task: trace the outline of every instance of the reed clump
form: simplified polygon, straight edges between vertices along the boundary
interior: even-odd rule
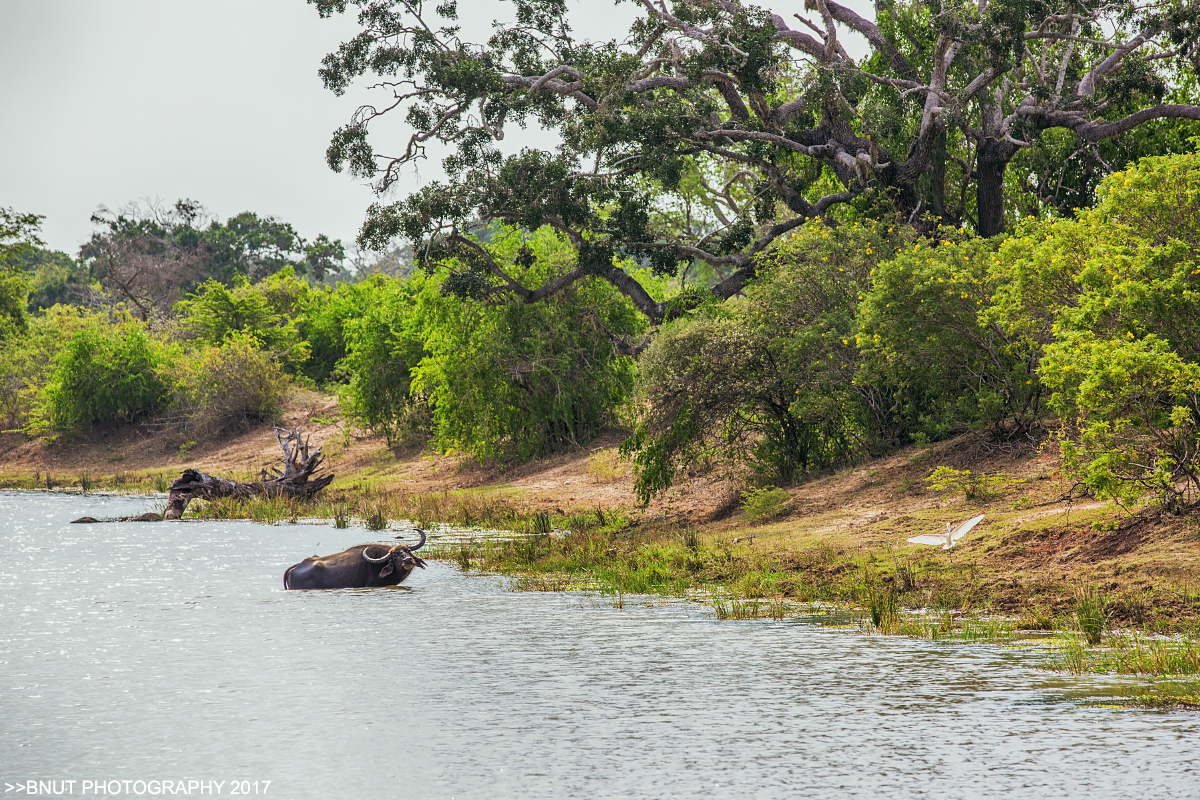
[[[964,620],[960,626],[951,628],[942,632],[937,638],[941,640],[950,640],[975,643],[980,642],[999,642],[1010,641],[1016,638],[1018,629],[1016,623],[1010,620],[978,618],[969,618]]]
[[[1079,631],[1086,639],[1088,643],[1094,646],[1100,644],[1106,619],[1105,612],[1106,598],[1092,586],[1078,587],[1075,592],[1075,617]]]
[[[782,619],[785,615],[785,607],[784,602],[780,597],[766,602],[758,598],[743,600],[735,597],[726,599],[714,598],[711,604],[718,620],[732,619],[736,620],[765,618],[774,619]]]
[[[381,531],[386,529],[389,521],[386,508],[380,504],[376,504],[369,508],[363,518],[365,527],[371,531]]]
[[[1152,639],[1137,635],[1113,635],[1110,646],[1105,648],[1089,647],[1085,641],[1076,638],[1068,639],[1049,661],[1049,668],[1074,674],[1099,673],[1163,676],[1200,676],[1200,642],[1190,638],[1166,639]]]
[[[872,626],[881,633],[896,633],[899,627],[899,602],[895,588],[891,584],[870,586],[867,594],[866,603]]]

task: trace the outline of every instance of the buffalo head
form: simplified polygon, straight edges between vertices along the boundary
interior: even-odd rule
[[[417,529],[421,539],[415,546],[397,545],[387,548],[381,545],[377,546],[367,545],[362,548],[362,558],[371,565],[382,565],[378,575],[383,579],[397,571],[404,573],[404,577],[416,567],[425,568],[425,562],[412,553],[423,546],[426,540],[426,535],[423,530]],[[377,555],[371,555],[374,549]]]

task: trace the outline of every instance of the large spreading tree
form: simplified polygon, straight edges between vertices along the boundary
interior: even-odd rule
[[[324,17],[357,5],[361,33],[326,58],[321,73],[327,87],[339,94],[368,73],[383,102],[361,107],[334,136],[327,154],[331,167],[373,179],[381,196],[397,185],[403,170],[435,140],[451,150],[443,162],[447,177],[404,199],[370,207],[359,243],[382,250],[399,237],[410,241],[423,264],[449,267],[448,287],[463,294],[503,294],[525,302],[540,301],[586,275],[604,278],[629,297],[652,322],[668,318],[687,303],[657,302],[614,256],[634,256],[659,272],[676,273],[682,264],[703,264],[714,277],[707,291],[719,299],[729,298],[754,278],[758,257],[779,237],[845,203],[928,229],[940,223],[969,224],[984,237],[1005,229],[1005,173],[1019,153],[1036,147],[1048,132],[1069,136],[1075,151],[1105,167],[1097,145],[1157,120],[1200,120],[1200,105],[1177,101],[1180,86],[1193,85],[1200,26],[1188,0],[1141,3],[1124,0],[877,0],[873,20],[830,0],[807,0],[771,10],[735,0],[638,0],[640,14],[623,41],[588,42],[572,33],[565,0],[514,0],[515,20],[497,25],[486,43],[462,39],[455,0],[310,0]],[[531,229],[548,224],[568,237],[579,253],[574,268],[543,285],[525,286],[502,267],[472,231],[493,221]],[[531,124],[546,126],[562,137],[554,151],[525,148],[506,157],[497,142]],[[379,140],[371,130],[386,115],[403,115],[409,129],[406,140]],[[854,59],[844,44],[851,33],[866,39],[870,53]]]

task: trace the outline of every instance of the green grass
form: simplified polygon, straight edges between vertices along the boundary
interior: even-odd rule
[[[368,531],[381,531],[386,529],[389,522],[386,509],[382,504],[372,505],[364,517],[364,524]]]
[[[1085,641],[1074,637],[1066,640],[1062,646],[1048,661],[1048,668],[1073,674],[1104,673],[1162,676],[1200,676],[1200,642],[1191,638],[1168,639],[1150,639],[1136,635],[1111,637],[1110,647],[1090,647]]]
[[[871,585],[868,590],[866,605],[873,627],[881,633],[895,633],[899,627],[899,603],[895,589],[890,584],[885,586]]]
[[[1100,644],[1106,619],[1104,611],[1107,599],[1092,586],[1078,587],[1075,593],[1075,617],[1078,628],[1089,644],[1094,645]]]

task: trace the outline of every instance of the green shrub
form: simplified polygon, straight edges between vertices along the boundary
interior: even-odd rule
[[[529,459],[568,445],[584,443],[614,420],[616,411],[632,390],[635,367],[632,358],[616,355],[609,334],[631,338],[645,332],[646,322],[629,301],[606,281],[577,281],[543,303],[491,303],[488,292],[501,292],[498,287],[480,287],[476,300],[441,293],[444,284],[428,283],[418,296],[426,354],[414,371],[413,391],[428,400],[432,415],[433,434],[440,449],[456,448],[479,457],[505,461]],[[569,270],[577,256],[566,240],[546,227],[528,235],[512,229],[496,230],[488,244],[489,254],[515,279],[526,285],[541,285]]]
[[[425,354],[420,317],[416,304],[417,296],[426,289],[424,276],[418,276],[406,282],[381,278],[371,279],[371,300],[358,310],[358,317],[343,318],[342,334],[346,353],[340,368],[350,379],[343,406],[348,416],[362,426],[385,435],[389,445],[407,437],[404,432],[413,433],[406,424],[414,418],[420,405],[411,396],[412,372]]]
[[[374,275],[358,283],[342,283],[335,289],[315,289],[307,295],[303,314],[297,323],[301,336],[311,348],[310,356],[301,367],[302,373],[319,384],[346,379],[345,371],[339,369],[347,355],[345,329],[349,323],[378,308],[381,301],[381,294],[389,291],[397,282],[383,275]]]
[[[63,432],[88,429],[97,423],[131,420],[158,410],[168,398],[168,388],[160,373],[166,359],[162,346],[152,340],[139,324],[130,321],[105,327],[96,319],[93,323],[75,332],[59,357],[53,374],[44,390],[43,416],[50,427]]]
[[[311,349],[300,337],[295,316],[302,306],[307,287],[288,270],[252,286],[245,278],[238,278],[231,289],[214,279],[207,280],[187,299],[176,304],[175,309],[181,329],[207,343],[218,346],[237,334],[248,335],[282,364],[293,366],[305,362]]]
[[[79,308],[59,305],[46,309],[44,313],[29,317],[25,334],[0,341],[0,419],[5,430],[16,430],[36,427],[35,419],[45,401],[44,390],[55,371],[59,356],[78,330],[88,325],[91,319],[87,312]]]
[[[1128,504],[1145,495],[1156,496],[1169,510],[1179,510],[1200,500],[1200,252],[1200,153],[1183,156],[1145,159],[1129,171],[1111,175],[1102,182],[1098,206],[1072,220],[1025,224],[999,252],[1004,287],[997,292],[996,318],[1008,331],[1047,343],[1037,369],[1041,380],[1051,391],[1050,405],[1063,423],[1059,434],[1066,470],[1101,496]]]
[[[933,491],[946,493],[952,495],[961,494],[968,500],[984,500],[994,497],[998,490],[1009,482],[1004,475],[990,475],[972,474],[970,470],[959,470],[944,466],[939,466],[924,480]]]
[[[950,231],[942,231],[950,240],[938,242],[917,241],[877,268],[873,285],[861,305],[858,344],[871,363],[861,378],[870,385],[889,380],[907,387],[910,402],[920,407],[920,430],[933,439],[971,428],[989,429],[995,438],[1004,440],[1021,437],[1038,427],[1042,410],[1042,388],[1035,371],[1039,349],[1035,344],[993,320],[988,314],[998,283],[994,268],[999,240],[969,239]]]
[[[752,523],[763,522],[777,518],[784,513],[789,496],[786,490],[772,487],[763,487],[742,492],[741,497],[743,510],[748,521]]]
[[[214,437],[231,430],[245,430],[255,423],[270,421],[278,415],[288,381],[279,366],[270,355],[256,348],[252,337],[234,334],[220,347],[209,345],[177,361],[169,372],[172,385],[172,401],[169,417],[175,424],[177,434],[191,443]]]
[[[637,396],[640,412],[637,430],[622,449],[637,465],[637,490],[643,503],[672,484],[676,471],[691,463],[727,465],[732,471],[749,471],[759,483],[791,484],[813,470],[845,462],[858,455],[884,451],[901,436],[895,386],[879,383],[868,385],[857,378],[861,363],[855,339],[857,305],[878,262],[892,253],[889,235],[877,228],[845,224],[834,231],[816,221],[804,226],[761,260],[758,283],[746,290],[745,301],[705,306],[663,329],[640,360]]]
[[[43,243],[38,234],[43,216],[19,213],[10,208],[0,207],[0,343],[25,332],[27,327],[26,304],[31,285],[21,268],[22,261]]]

